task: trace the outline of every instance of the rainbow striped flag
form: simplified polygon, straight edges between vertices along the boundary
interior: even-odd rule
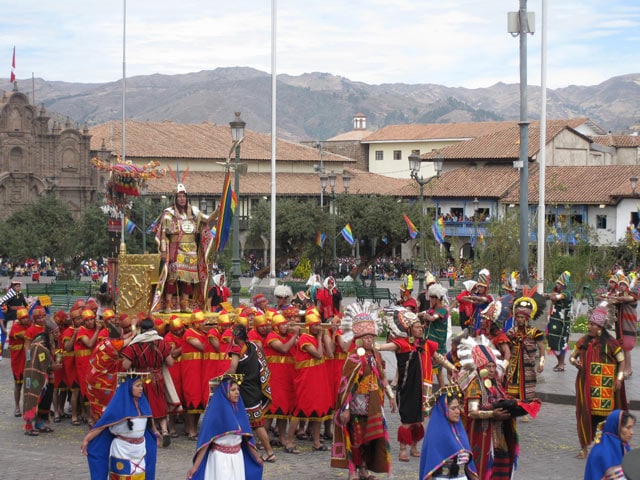
[[[226,174],[223,186],[220,208],[220,212],[216,228],[215,246],[216,252],[220,253],[225,247],[230,235],[233,221],[233,217],[237,203],[237,197],[231,186],[231,173],[229,170]]]
[[[446,236],[444,221],[444,217],[440,217],[432,226],[432,231],[435,239],[439,244],[443,244]]]
[[[640,242],[640,233],[638,229],[634,226],[631,226],[631,231],[632,239],[636,242]]]
[[[136,225],[135,223],[131,221],[127,216],[125,219],[125,229],[127,233],[131,234],[135,231]]]
[[[318,229],[316,240],[316,245],[321,248],[322,248],[324,244],[326,239],[326,235],[319,230]]]
[[[406,214],[403,214],[403,217],[408,229],[408,231],[410,238],[414,239],[418,236],[418,232],[415,226]]]
[[[354,245],[354,240],[350,224],[346,224],[346,225],[340,232],[343,237],[350,245]]]

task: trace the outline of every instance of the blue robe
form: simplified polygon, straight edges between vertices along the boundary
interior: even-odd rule
[[[217,388],[208,404],[203,417],[194,459],[202,448],[208,449],[198,468],[191,480],[205,480],[205,469],[210,452],[209,448],[211,443],[217,438],[227,434],[233,433],[243,437],[242,446],[246,480],[262,480],[263,466],[258,463],[251,450],[256,449],[252,431],[249,422],[242,397],[239,397],[237,404],[233,405],[227,398],[230,383],[228,379],[224,379]]]
[[[152,420],[152,414],[150,405],[144,394],[138,400],[139,414],[136,409],[132,394],[132,386],[137,377],[131,377],[118,386],[115,393],[98,422],[94,425],[93,429],[102,429],[101,433],[90,442],[87,448],[90,476],[91,480],[107,480],[109,476],[110,450],[111,444],[114,437],[108,427],[135,417],[146,417]],[[150,428],[146,429],[145,436],[145,446],[146,450],[145,463],[146,473],[145,480],[155,480],[155,473],[157,450],[156,438]]]

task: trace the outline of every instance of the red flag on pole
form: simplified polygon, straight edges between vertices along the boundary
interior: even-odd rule
[[[11,66],[10,83],[13,83],[15,80],[15,74],[14,70],[16,65],[15,58],[15,45],[13,48],[12,61]]]

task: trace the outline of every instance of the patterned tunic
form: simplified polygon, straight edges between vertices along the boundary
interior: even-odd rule
[[[535,399],[536,375],[536,360],[537,342],[544,340],[544,333],[538,329],[533,327],[525,327],[524,331],[515,327],[506,334],[511,341],[511,356],[506,374],[506,379],[507,393],[517,399],[528,401]]]

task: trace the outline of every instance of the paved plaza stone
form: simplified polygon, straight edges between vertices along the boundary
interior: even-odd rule
[[[544,401],[538,417],[528,423],[519,422],[520,450],[516,479],[582,479],[585,461],[574,458],[579,450],[576,429],[575,409],[573,405],[575,370],[568,366],[565,373],[553,372],[554,359],[548,356],[545,371],[541,376],[538,388]],[[52,426],[56,432],[33,437],[26,437],[22,431],[22,420],[13,416],[13,385],[9,359],[5,358],[0,364],[0,480],[39,480],[48,479],[87,480],[89,476],[86,458],[80,454],[80,446],[87,429],[86,425],[73,427],[68,419]],[[312,452],[310,441],[297,441],[301,455],[288,454],[276,447],[277,462],[265,464],[264,480],[316,480],[347,479],[347,471],[329,468],[330,452]],[[173,440],[171,446],[158,451],[157,480],[184,480],[196,446],[184,436]],[[409,463],[398,462],[398,445],[396,437],[400,417],[386,409],[392,452],[392,474],[391,479],[416,479],[418,475],[419,459],[413,457]],[[629,396],[635,406],[640,397],[640,379],[634,375],[627,383]],[[392,378],[395,364],[393,356],[388,356],[387,375]],[[634,366],[640,371],[640,354],[636,349],[633,353]],[[383,474],[376,474],[381,480],[388,477]],[[638,444],[640,436],[633,443]],[[353,299],[345,299],[346,304]]]

